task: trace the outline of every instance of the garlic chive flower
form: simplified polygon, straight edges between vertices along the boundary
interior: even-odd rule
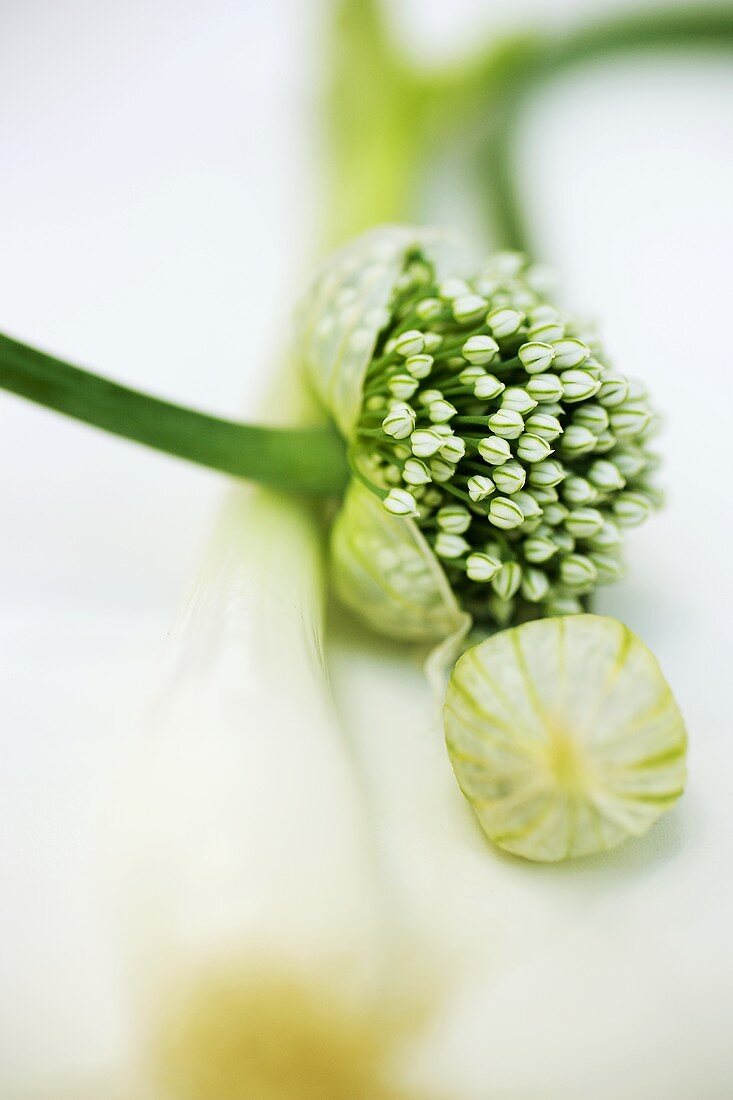
[[[386,510],[409,526],[400,555],[415,545],[433,561],[423,563],[425,594],[438,586],[456,624],[459,611],[481,623],[508,626],[525,619],[582,612],[592,591],[622,574],[622,532],[645,519],[660,501],[652,476],[658,460],[647,445],[656,420],[645,389],[611,368],[598,340],[547,301],[532,268],[517,254],[497,256],[473,274],[464,253],[448,255],[431,233],[386,230],[361,246],[372,250],[364,268],[345,267],[339,278],[356,280],[371,312],[381,310],[368,353],[339,336],[340,310],[356,306],[338,306],[330,360],[323,359],[316,381],[325,400],[344,409],[353,392],[344,388],[346,375],[361,387],[360,399],[339,422],[349,440],[351,464],[365,487]],[[343,524],[339,527],[344,562],[353,551],[373,561],[367,529],[358,547]],[[352,340],[370,322],[350,319]],[[323,283],[322,302],[332,293]],[[400,591],[414,582],[402,577]]]

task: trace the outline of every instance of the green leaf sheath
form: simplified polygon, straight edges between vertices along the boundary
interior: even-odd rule
[[[334,429],[325,427],[283,429],[248,425],[218,418],[179,406],[126,387],[69,364],[0,334],[0,387],[19,396],[109,432],[153,448],[226,473],[291,492],[327,496],[342,493],[348,477],[344,445]]]

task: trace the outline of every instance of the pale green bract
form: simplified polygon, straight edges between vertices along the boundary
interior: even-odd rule
[[[628,837],[642,835],[681,795],[685,780],[686,731],[682,717],[654,655],[631,631],[615,619],[591,615],[533,621],[496,634],[462,656],[451,675],[444,710],[446,740],[455,775],[488,837],[498,846],[533,861],[554,861],[591,854],[615,847]]]
[[[444,279],[466,268],[468,251],[446,234],[396,225],[381,227],[366,233],[334,255],[319,272],[299,310],[296,326],[300,353],[308,379],[347,440],[353,439],[362,406],[364,379],[380,333],[390,319],[388,307],[407,252],[418,245],[429,254]],[[341,600],[374,629],[403,640],[433,643],[464,632],[470,619],[460,610],[443,571],[416,524],[409,519],[388,515],[375,495],[354,480],[331,533],[332,580]]]

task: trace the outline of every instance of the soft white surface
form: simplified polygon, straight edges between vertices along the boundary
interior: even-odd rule
[[[684,803],[647,840],[603,861],[566,868],[529,868],[487,852],[477,859],[473,826],[450,783],[417,662],[337,626],[345,646],[335,665],[337,693],[366,772],[402,903],[442,954],[474,957],[473,978],[454,992],[414,1072],[439,1084],[457,1078],[471,1099],[724,1098],[732,1093],[733,956],[730,952],[733,742],[727,703],[731,628],[729,449],[730,367],[725,335],[730,306],[733,239],[733,75],[724,60],[613,67],[546,95],[524,138],[528,183],[543,253],[561,272],[564,295],[576,308],[598,314],[618,365],[644,377],[664,408],[668,511],[632,536],[630,578],[604,595],[601,608],[625,619],[658,654],[690,724],[692,781]],[[259,4],[6,0],[0,12],[0,328],[127,380],[225,413],[256,405],[271,330],[280,333],[310,245],[314,188],[309,133],[314,8],[306,0]],[[0,1091],[4,1097],[39,1096],[43,1083],[65,1074],[93,1074],[123,1055],[126,1032],[120,978],[95,860],[97,823],[134,715],[145,697],[156,659],[222,491],[216,476],[97,435],[8,397],[0,397],[0,669],[3,765],[0,777]],[[558,3],[453,4],[399,0],[394,21],[418,51],[458,50],[482,25],[517,23],[524,13],[555,15]],[[561,17],[596,4],[566,3]]]

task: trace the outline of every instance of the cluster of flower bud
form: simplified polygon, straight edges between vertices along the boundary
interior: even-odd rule
[[[478,620],[503,625],[532,616],[580,612],[593,588],[621,576],[621,528],[641,523],[660,499],[648,479],[657,461],[646,445],[657,421],[642,386],[609,368],[597,343],[544,298],[539,273],[516,254],[500,254],[473,279],[437,282],[431,266],[417,250],[409,256],[367,373],[357,443],[360,467],[392,514],[414,520],[437,555],[461,605]]]

